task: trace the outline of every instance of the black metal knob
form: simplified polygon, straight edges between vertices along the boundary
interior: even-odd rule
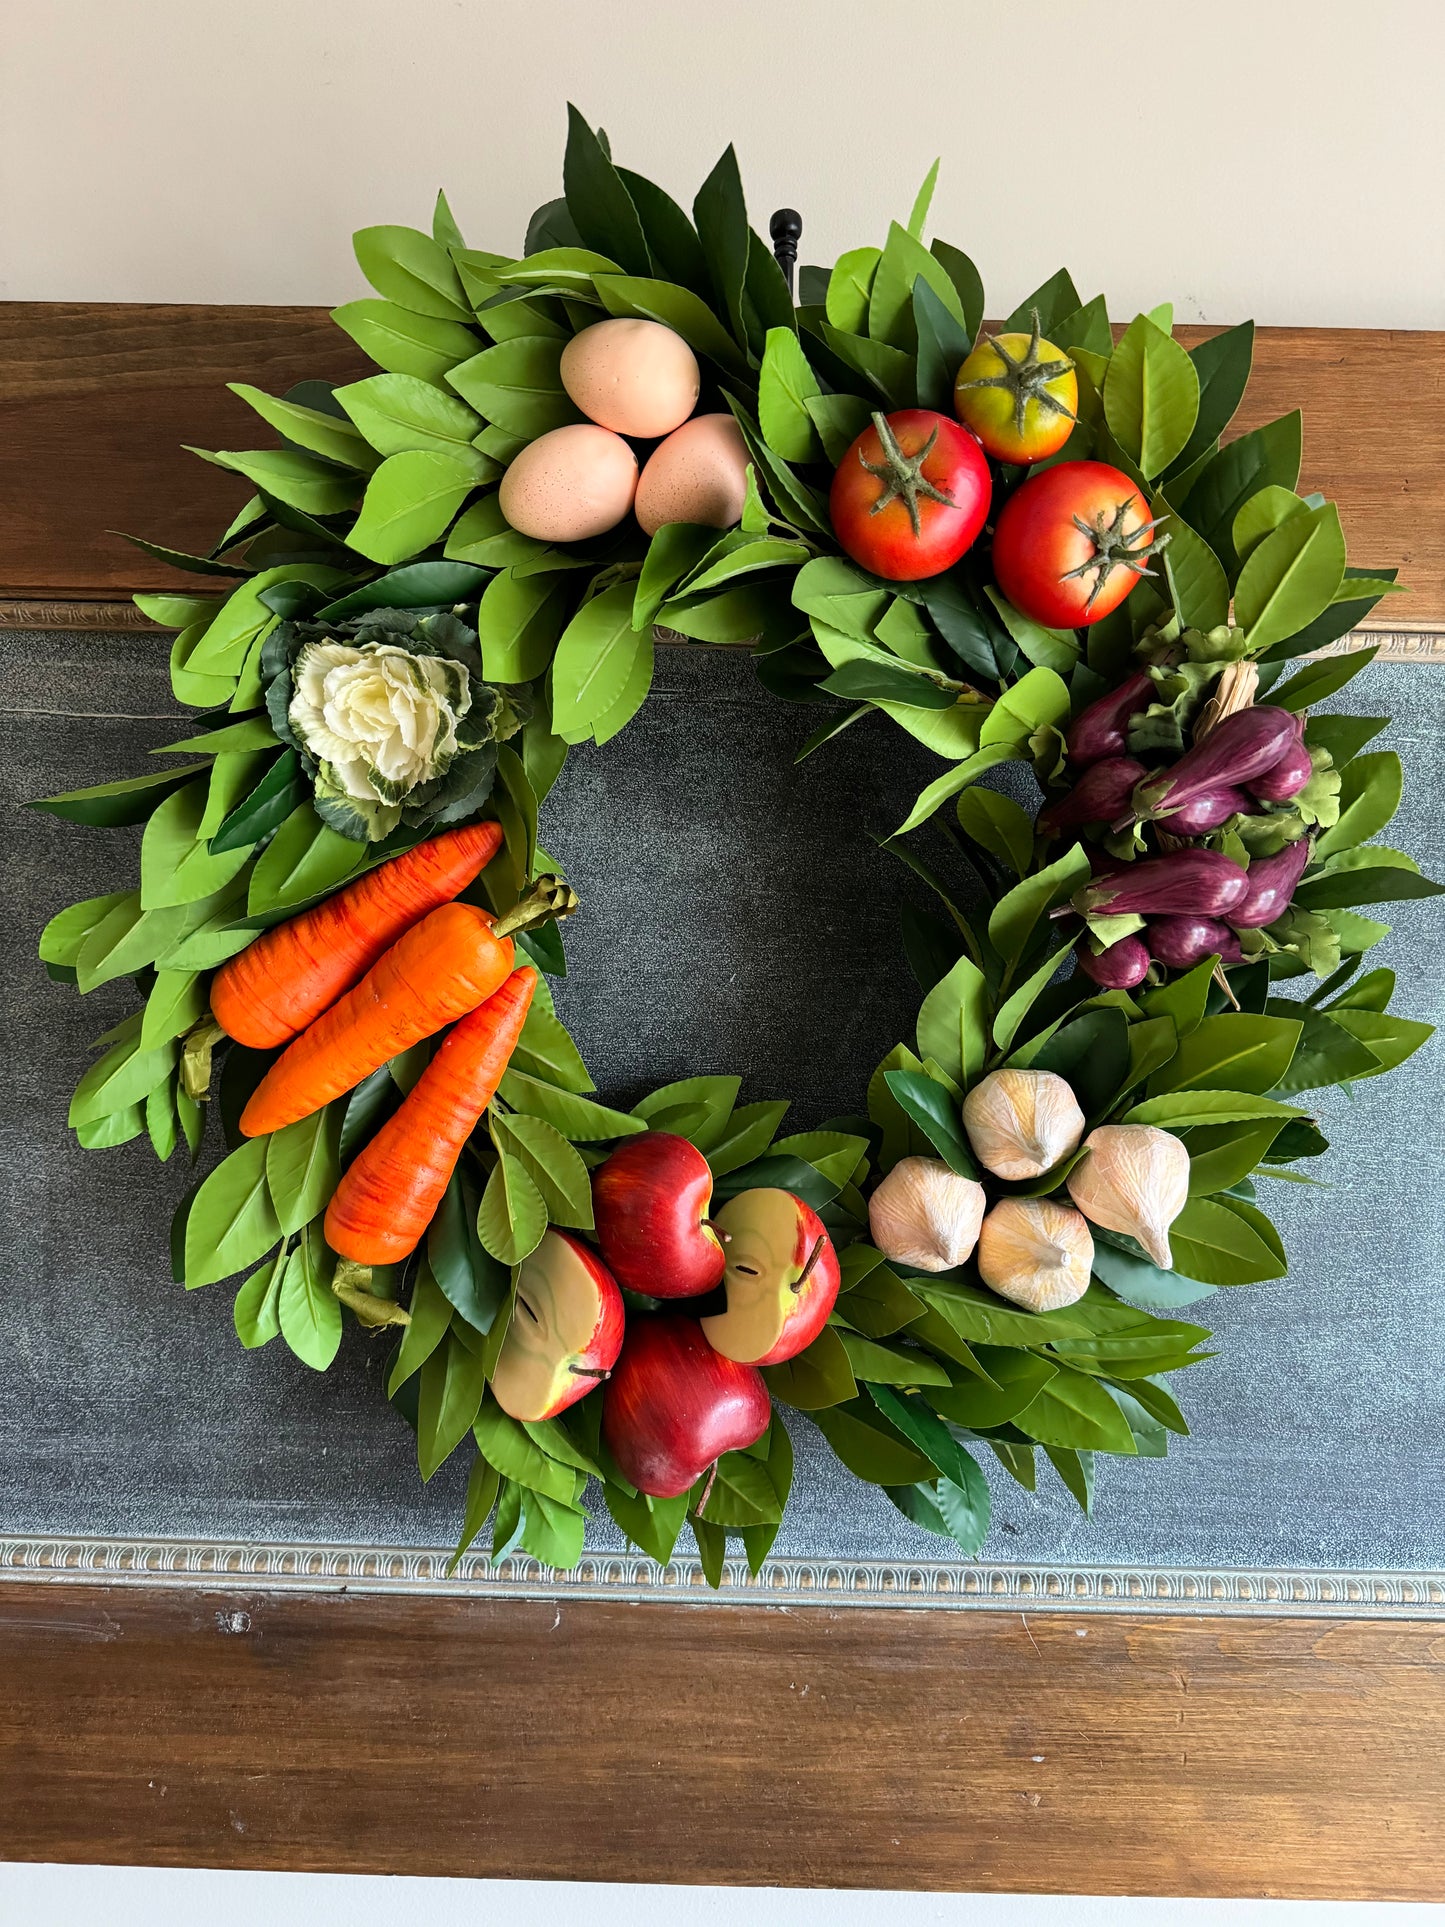
[[[782,270],[790,292],[794,290],[795,270],[803,223],[801,215],[794,209],[784,208],[775,211],[770,220],[769,229],[776,260]]]

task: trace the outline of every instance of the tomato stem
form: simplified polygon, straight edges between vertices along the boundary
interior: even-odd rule
[[[1039,309],[1031,311],[1031,333],[1027,349],[1022,357],[1015,359],[1003,339],[985,333],[983,338],[1002,364],[1001,372],[987,377],[977,377],[959,384],[960,388],[999,388],[1008,391],[1013,399],[1015,432],[1020,438],[1025,434],[1027,405],[1033,401],[1043,410],[1077,421],[1076,413],[1048,391],[1048,384],[1073,370],[1075,363],[1060,351],[1055,358],[1040,358],[1041,328]]]
[[[1062,573],[1058,580],[1082,579],[1091,571],[1098,571],[1085,604],[1085,612],[1090,609],[1116,567],[1123,566],[1137,577],[1152,576],[1157,572],[1146,566],[1146,558],[1157,555],[1171,538],[1169,533],[1153,534],[1165,517],[1159,517],[1125,531],[1123,521],[1136,499],[1132,497],[1118,504],[1111,519],[1106,521],[1107,510],[1100,509],[1091,524],[1075,513],[1073,525],[1094,544],[1094,554],[1075,568]]]
[[[921,523],[918,503],[921,497],[949,507],[957,507],[953,493],[937,485],[923,474],[923,465],[937,444],[939,430],[936,424],[923,445],[914,456],[905,454],[885,416],[875,410],[872,421],[883,450],[883,461],[876,463],[867,461],[860,447],[858,452],[861,465],[886,485],[868,512],[875,515],[896,500],[901,500],[907,509],[914,537],[921,537]]]

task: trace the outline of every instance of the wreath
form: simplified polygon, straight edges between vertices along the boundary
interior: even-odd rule
[[[1206,1357],[1207,1329],[1178,1314],[1218,1289],[1280,1279],[1287,1256],[1261,1199],[1327,1149],[1315,1094],[1393,1070],[1430,1032],[1389,1010],[1394,973],[1362,965],[1387,933],[1373,906],[1440,892],[1408,855],[1377,841],[1402,793],[1383,718],[1319,712],[1375,652],[1327,653],[1395,586],[1392,570],[1348,567],[1336,506],[1299,492],[1299,413],[1224,440],[1250,372],[1252,323],[1181,346],[1166,304],[1122,330],[1060,270],[990,332],[974,263],[925,231],[935,166],[904,225],[791,283],[797,217],[774,217],[777,255],[750,226],[731,147],[685,212],[570,110],[563,196],[534,215],[521,257],[468,248],[441,196],[431,232],[374,226],[354,239],[374,295],[334,311],[379,372],[344,386],[309,380],[281,398],[235,383],[280,445],[202,454],[253,490],[208,555],[138,544],[198,583],[134,600],[172,639],[171,685],[200,723],[145,775],[51,798],[37,806],[86,825],[142,824],[138,883],[62,911],[41,936],[45,967],[82,993],[129,978],[144,1002],[101,1038],[68,1113],[81,1145],[200,1153],[209,1110],[226,1148],[182,1200],[171,1235],[175,1279],[194,1289],[241,1274],[233,1323],[246,1349],[280,1339],[318,1372],[336,1359],[346,1318],[395,1342],[386,1394],[413,1429],[423,1479],[471,1442],[460,1556],[491,1518],[491,1550],[569,1568],[581,1557],[589,1480],[630,1542],[666,1562],[686,1520],[714,1585],[732,1534],[756,1572],[779,1528],[793,1473],[786,1407],[915,1523],[975,1554],[990,1522],[984,1455],[1032,1491],[1041,1453],[1087,1512],[1099,1454],[1159,1457],[1188,1429],[1169,1380]],[[575,895],[538,841],[538,814],[570,748],[617,737],[647,697],[658,631],[681,643],[747,645],[766,689],[817,714],[799,756],[880,715],[934,752],[941,770],[883,842],[937,893],[937,913],[906,912],[903,945],[922,992],[916,1034],[877,1065],[855,1114],[785,1135],[783,1101],[740,1101],[740,1078],[711,1072],[666,1085],[625,1110],[602,1102],[550,996]],[[1011,762],[1037,779],[1038,817],[980,778]]]

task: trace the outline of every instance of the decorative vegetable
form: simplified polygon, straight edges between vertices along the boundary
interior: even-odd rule
[[[1168,854],[1142,860],[1092,880],[1075,894],[1071,906],[1085,917],[1131,914],[1158,915],[1191,914],[1223,916],[1244,899],[1248,886],[1245,869],[1224,854],[1202,847],[1187,847]]]
[[[1007,1068],[990,1073],[968,1092],[961,1107],[964,1127],[973,1150],[988,1171],[1007,1180],[1030,1180],[1048,1171],[1077,1146],[1083,1134],[1085,1119],[1068,1081],[1053,1072]]]
[[[1286,749],[1277,762],[1261,775],[1250,780],[1248,788],[1259,801],[1267,803],[1280,803],[1290,800],[1304,788],[1313,775],[1313,761],[1310,750],[1303,741],[1303,718],[1296,717],[1297,739]]]
[[[1067,754],[1070,761],[1080,766],[1123,754],[1127,746],[1127,726],[1131,717],[1148,706],[1157,693],[1154,682],[1147,672],[1139,671],[1130,675],[1118,687],[1085,708],[1072,722],[1067,733]]]
[[[247,1138],[268,1134],[310,1114],[357,1085],[376,1068],[485,1003],[513,971],[513,946],[509,933],[575,908],[575,896],[555,878],[542,878],[533,893],[497,922],[478,907],[446,903],[408,930],[349,992],[298,1037],[269,1069],[243,1111],[239,1127]]]
[[[1142,576],[1156,573],[1146,565],[1169,538],[1157,536],[1144,499],[1128,476],[1102,462],[1065,462],[1033,475],[1011,496],[998,517],[992,553],[993,566],[1000,588],[1014,607],[1033,620],[1050,627],[1065,628],[1095,624],[1118,607]]]
[[[1104,1125],[1093,1130],[1085,1141],[1086,1154],[1068,1175],[1067,1188],[1075,1204],[1094,1225],[1134,1238],[1159,1268],[1170,1270],[1173,1264],[1168,1232],[1189,1198],[1190,1157],[1183,1143],[1170,1132],[1146,1125]]]
[[[1245,892],[1228,913],[1228,920],[1235,928],[1261,928],[1274,922],[1287,909],[1312,854],[1313,844],[1307,836],[1287,845],[1275,855],[1252,860],[1247,874]]]
[[[1171,814],[1199,796],[1226,786],[1244,786],[1273,767],[1295,741],[1295,720],[1290,712],[1271,706],[1250,706],[1225,717],[1172,767],[1139,787],[1134,799],[1136,813],[1143,821],[1161,817],[1172,828]]]
[[[1064,352],[1042,338],[1038,308],[1031,311],[1032,333],[985,334],[960,367],[955,387],[955,407],[961,421],[975,434],[988,455],[1001,462],[1027,465],[1046,459],[1064,446],[1075,424],[1078,393],[1074,364]]]
[[[414,1251],[436,1211],[467,1140],[493,1098],[519,1038],[538,979],[536,969],[526,966],[514,972],[489,998],[457,1023],[404,1101],[347,1169],[325,1213],[325,1236],[332,1249],[362,1264],[394,1264]]]
[[[1032,1311],[1050,1311],[1074,1303],[1087,1292],[1095,1247],[1086,1222],[1077,1210],[1052,1200],[1009,1197],[996,1204],[983,1221],[978,1246],[978,1271],[984,1283],[999,1295]]]
[[[993,489],[987,463],[974,437],[947,417],[926,409],[906,409],[887,416],[875,411],[871,426],[856,439],[837,468],[830,491],[829,508],[835,535],[848,556],[886,580],[909,581],[935,576],[952,566],[974,543],[986,519]]]
[[[1169,815],[1166,825],[1169,834],[1181,837],[1204,836],[1219,828],[1235,815],[1253,813],[1254,805],[1250,795],[1243,790],[1232,786],[1223,785],[1200,793]]]
[[[430,911],[455,898],[491,860],[503,842],[500,824],[487,822],[447,831],[388,861],[317,906],[264,933],[217,972],[210,993],[212,1012],[226,1034],[251,1049],[270,1049],[290,1041],[358,980],[405,931]]]
[[[966,1262],[973,1255],[987,1201],[983,1185],[956,1172],[939,1160],[913,1156],[901,1159],[876,1187],[869,1200],[869,1225],[872,1243],[886,1258],[931,1273],[949,1270]]]
[[[1228,923],[1205,916],[1171,916],[1150,920],[1145,940],[1150,955],[1159,962],[1173,969],[1190,969],[1210,955],[1218,955],[1225,964],[1241,961],[1241,947],[1237,936]]]
[[[1085,944],[1076,951],[1077,965],[1086,976],[1104,988],[1132,989],[1142,982],[1149,971],[1151,960],[1149,949],[1137,935],[1127,935],[1096,953]]]
[[[1091,823],[1111,823],[1129,814],[1132,792],[1148,774],[1147,767],[1132,757],[1111,756],[1091,764],[1068,794],[1042,811],[1036,821],[1040,834],[1053,835]]]

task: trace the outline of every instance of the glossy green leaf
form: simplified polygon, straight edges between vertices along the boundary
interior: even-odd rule
[[[499,1314],[508,1301],[511,1283],[507,1267],[484,1246],[479,1234],[479,1209],[481,1201],[469,1165],[455,1168],[426,1235],[426,1258],[437,1287],[473,1331],[491,1335],[497,1327]]]
[[[303,802],[287,817],[255,864],[250,880],[246,910],[253,916],[303,903],[347,879],[366,859],[367,845],[343,836],[321,821],[310,802]]]
[[[205,1178],[190,1207],[185,1229],[185,1283],[189,1290],[205,1285],[252,1265],[279,1241],[282,1231],[271,1200],[266,1178],[267,1140],[258,1137],[244,1142]]]
[[[970,1179],[978,1178],[979,1172],[962,1129],[958,1106],[950,1093],[926,1073],[903,1070],[889,1070],[884,1073],[885,1083],[902,1109],[951,1169]]]
[[[1286,1267],[1267,1238],[1262,1236],[1250,1210],[1235,1199],[1193,1196],[1170,1227],[1170,1243],[1176,1267],[1186,1275],[1211,1284],[1228,1286],[1268,1281],[1284,1275]]]
[[[78,823],[108,827],[144,822],[168,796],[210,765],[198,762],[137,777],[127,778],[61,794],[29,803],[28,807]]]
[[[826,300],[827,320],[835,329],[856,335],[864,334],[867,327],[871,288],[883,252],[875,247],[861,247],[840,256],[830,275]]]
[[[1235,622],[1245,629],[1251,652],[1256,653],[1298,632],[1328,607],[1342,579],[1345,562],[1344,539],[1336,506],[1331,503],[1289,518],[1254,547],[1244,564],[1234,595]]]
[[[368,470],[375,466],[376,454],[350,421],[285,399],[270,396],[246,383],[232,382],[226,386],[256,411],[268,424],[289,441],[327,460],[357,469]]]
[[[280,1334],[279,1301],[289,1258],[284,1244],[275,1256],[248,1278],[238,1291],[233,1306],[233,1325],[240,1343],[248,1350],[260,1348]]]
[[[584,246],[603,251],[629,273],[644,275],[651,271],[651,258],[638,213],[604,146],[579,113],[570,103],[563,175],[567,209]]]
[[[480,1408],[485,1387],[485,1361],[450,1332],[426,1359],[420,1368],[417,1427],[418,1464],[423,1481],[428,1481],[468,1435]]]
[[[819,458],[821,451],[818,435],[806,406],[809,399],[822,393],[796,335],[786,327],[769,329],[759,378],[758,417],[760,428],[770,448],[783,460],[805,462]]]
[[[563,633],[557,647],[553,670],[553,728],[566,741],[580,741],[620,696],[645,640],[632,627],[634,584],[630,581],[614,585],[582,606]]]
[[[1252,361],[1254,323],[1249,320],[1200,342],[1189,352],[1199,380],[1199,405],[1194,427],[1187,443],[1171,467],[1171,477],[1181,477],[1216,444],[1233,417],[1246,388]],[[1182,503],[1188,495],[1185,488],[1176,496]]]
[[[385,225],[363,228],[353,235],[354,252],[364,275],[381,296],[412,313],[460,322],[471,320],[471,309],[447,249],[430,236],[410,227]]]
[[[1012,1421],[1019,1429],[1048,1447],[1109,1451],[1118,1454],[1135,1455],[1136,1447],[1130,1427],[1108,1389],[1096,1379],[1064,1366]]]
[[[332,318],[382,370],[411,376],[441,386],[450,368],[474,354],[480,344],[474,331],[453,321],[417,315],[387,300],[361,299],[332,310]]]
[[[500,1095],[512,1108],[527,1115],[539,1116],[550,1123],[572,1142],[601,1142],[636,1133],[647,1128],[642,1120],[595,1103],[588,1099],[563,1090],[520,1071],[509,1069],[501,1082]]]
[[[388,1379],[387,1397],[394,1398],[398,1390],[417,1372],[441,1343],[451,1325],[453,1307],[439,1286],[424,1254],[418,1263],[409,1305],[409,1318]]]
[[[1053,862],[1023,880],[998,901],[989,918],[989,937],[995,948],[1011,965],[1019,962],[1035,938],[1040,924],[1052,909],[1065,902],[1089,875],[1089,859],[1083,846],[1076,844]]]
[[[456,396],[417,376],[394,373],[375,376],[335,389],[335,397],[367,442],[383,457],[411,451],[450,453],[467,460],[473,439],[484,425],[478,415]]]
[[[243,475],[264,493],[293,508],[315,517],[343,512],[353,506],[361,487],[361,476],[304,452],[286,449],[249,451],[208,451],[187,445],[187,451],[215,466]]]
[[[1145,314],[1136,316],[1115,348],[1103,383],[1104,417],[1115,440],[1149,479],[1161,474],[1188,444],[1199,411],[1200,385],[1197,369],[1185,350]]]
[[[141,904],[146,911],[192,903],[216,894],[237,875],[248,859],[249,852],[244,849],[212,854],[198,836],[206,805],[208,783],[198,779],[171,795],[151,814],[141,845]]]
[[[502,1150],[487,1182],[478,1217],[478,1233],[484,1247],[501,1263],[516,1266],[539,1244],[547,1226],[547,1208],[541,1193],[520,1158]]]
[[[1335,694],[1375,659],[1379,649],[1377,645],[1311,662],[1284,683],[1270,690],[1268,700],[1271,705],[1297,713]]]
[[[984,975],[971,960],[963,956],[924,998],[917,1021],[917,1044],[921,1057],[934,1059],[946,1075],[965,1089],[981,1074],[988,1054],[990,1002]]]
[[[471,463],[448,452],[431,449],[409,451],[389,456],[374,473],[367,487],[360,515],[348,538],[350,545],[376,562],[391,564],[402,562],[428,548],[447,531],[478,478]]]
[[[812,1417],[840,1461],[861,1480],[887,1487],[929,1480],[937,1475],[931,1460],[903,1437],[877,1412],[870,1410],[865,1400],[858,1400],[844,1409],[831,1408],[814,1411]]]
[[[835,1328],[825,1325],[818,1335],[803,1351],[787,1362],[762,1368],[769,1392],[776,1399],[795,1408],[817,1415],[854,1397],[857,1389],[845,1349]]]
[[[975,785],[960,795],[956,808],[957,819],[964,833],[1022,879],[1032,863],[1034,843],[1033,817],[1010,797],[982,785]]]
[[[494,1141],[516,1161],[531,1180],[541,1198],[552,1223],[588,1231],[594,1226],[589,1169],[570,1142],[543,1119],[514,1114],[492,1117],[491,1128]]]
[[[1232,529],[1237,514],[1250,495],[1271,484],[1294,490],[1299,478],[1302,442],[1301,416],[1298,411],[1250,432],[1225,446],[1203,468],[1181,506],[1191,526],[1203,537],[1232,578],[1240,568],[1232,540]]]
[[[1301,1034],[1301,1022],[1280,1017],[1231,1012],[1204,1019],[1197,1028],[1180,1039],[1178,1053],[1149,1080],[1150,1099],[1167,1093],[1205,1091],[1264,1094],[1275,1089],[1288,1068]]]
[[[339,1144],[344,1105],[332,1104],[274,1133],[267,1139],[266,1178],[276,1216],[283,1232],[295,1233],[323,1210],[335,1190],[340,1174]]]

